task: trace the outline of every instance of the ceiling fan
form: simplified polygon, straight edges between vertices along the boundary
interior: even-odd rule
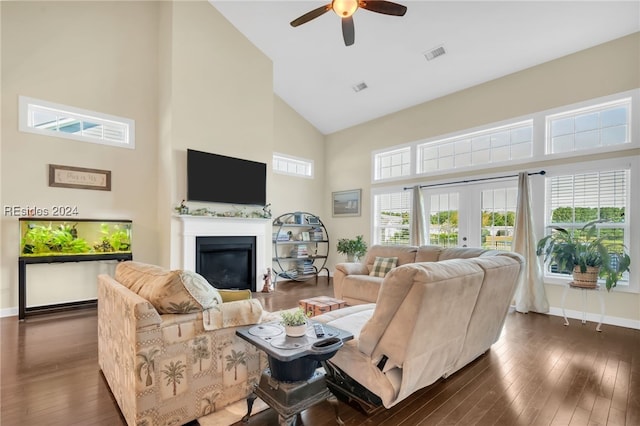
[[[397,16],[404,16],[408,7],[393,2],[382,0],[334,0],[330,3],[310,11],[294,20],[289,24],[293,27],[296,27],[312,20],[322,15],[330,10],[334,10],[335,13],[342,18],[342,28],[343,38],[346,46],[352,45],[355,40],[355,30],[352,15],[360,8],[383,14]]]

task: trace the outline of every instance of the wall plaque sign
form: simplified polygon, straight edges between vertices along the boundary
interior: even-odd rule
[[[50,164],[49,167],[49,187],[57,187],[111,191],[111,171]]]

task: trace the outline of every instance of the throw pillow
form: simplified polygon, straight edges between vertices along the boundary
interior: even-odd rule
[[[376,257],[374,261],[372,269],[369,275],[371,276],[380,277],[384,278],[388,272],[397,266],[398,257]]]
[[[192,271],[172,271],[156,266],[132,261],[120,262],[116,268],[115,279],[120,283],[150,302],[160,314],[170,313],[174,314],[199,312],[223,302],[217,290],[208,283],[204,277]]]
[[[221,289],[217,289],[217,290],[221,297],[223,303],[234,301],[252,299],[252,294],[250,290],[237,290]]]

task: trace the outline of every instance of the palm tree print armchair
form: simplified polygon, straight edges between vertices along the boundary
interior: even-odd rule
[[[115,276],[102,275],[98,276],[98,324],[99,366],[129,426],[159,426],[180,425],[219,410],[230,404],[243,399],[252,391],[267,363],[266,356],[252,345],[235,336],[235,331],[240,326],[259,323],[263,315],[261,304],[253,299],[223,303],[217,291],[197,274],[187,271],[169,271],[159,267],[135,262],[122,262],[117,266]]]

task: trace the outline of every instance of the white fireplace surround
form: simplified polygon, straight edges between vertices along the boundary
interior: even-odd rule
[[[268,219],[228,217],[193,216],[182,215],[173,217],[172,230],[172,242],[171,247],[180,249],[177,251],[172,249],[171,269],[181,269],[195,271],[196,263],[196,237],[235,236],[254,236],[256,241],[256,289],[262,289],[262,277],[267,268],[271,266],[271,221]]]

